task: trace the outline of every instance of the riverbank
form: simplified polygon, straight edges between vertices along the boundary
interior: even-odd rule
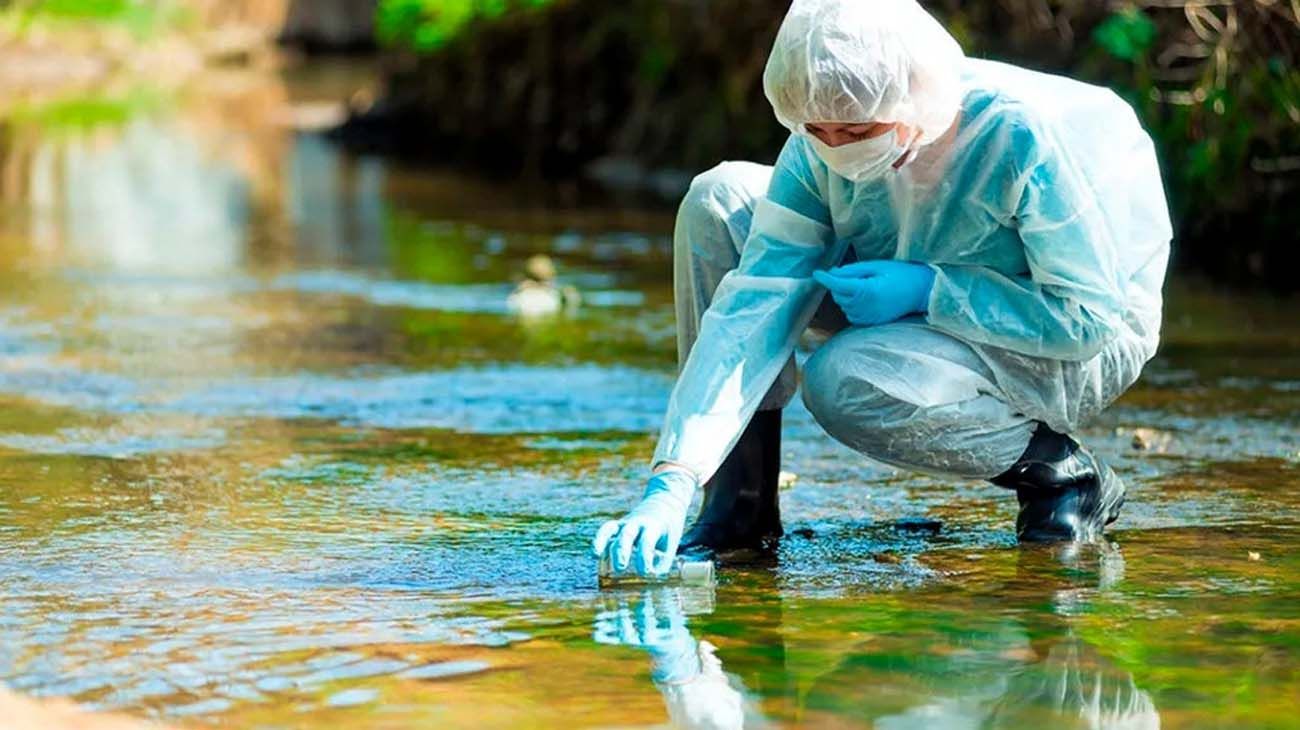
[[[421,15],[412,15],[390,52],[384,97],[341,129],[338,137],[357,150],[386,151],[511,177],[522,175],[554,180],[588,177],[617,186],[654,190],[672,200],[692,175],[728,158],[772,162],[785,136],[764,98],[761,81],[766,56],[787,4],[729,0],[609,4],[594,0],[551,2],[501,3],[514,11],[470,18],[432,46],[421,46]],[[1003,60],[1108,86],[1127,99],[1157,143],[1177,231],[1175,264],[1242,286],[1295,290],[1300,251],[1293,243],[1300,217],[1300,10],[1279,2],[1186,7],[1178,3],[1122,7],[1080,0],[1045,5],[927,2],[972,56]],[[433,32],[441,30],[436,12],[423,16]]]
[[[88,713],[69,702],[61,700],[39,700],[21,697],[0,687],[0,717],[4,718],[5,727],[15,730],[168,730],[163,725],[107,713]]]
[[[150,10],[133,10],[128,5],[116,9],[108,2],[101,14],[57,14],[16,6],[0,11],[0,116],[17,107],[39,105],[51,99],[128,84],[135,79],[147,79],[153,87],[173,87],[205,68],[221,65],[259,66],[273,63],[278,27],[274,13],[235,13],[227,21],[210,24],[198,8],[168,12],[154,6],[141,6]]]
[[[145,86],[157,93],[180,88],[205,71],[228,69],[267,71],[297,63],[303,54],[349,54],[365,67],[371,63],[364,54],[374,50],[374,0],[253,0],[134,3],[109,0],[99,3],[16,3],[0,9],[0,119],[16,110],[39,107],[64,98],[118,96],[123,89]]]

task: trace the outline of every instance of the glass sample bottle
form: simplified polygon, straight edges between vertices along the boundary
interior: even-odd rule
[[[691,585],[713,586],[715,582],[715,574],[714,563],[709,560],[696,560],[678,556],[665,576],[642,576],[632,572],[616,573],[608,556],[601,556],[598,566],[598,582],[603,587],[650,585],[672,583]]]

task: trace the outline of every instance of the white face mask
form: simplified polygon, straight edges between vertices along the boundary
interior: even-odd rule
[[[807,135],[817,155],[826,163],[829,168],[841,176],[854,182],[861,182],[881,176],[896,162],[905,155],[910,156],[909,145],[899,140],[896,128],[879,136],[835,147],[831,147],[812,134]]]

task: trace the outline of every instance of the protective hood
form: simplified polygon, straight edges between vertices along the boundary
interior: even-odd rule
[[[795,0],[779,30],[764,73],[764,89],[779,122],[796,134],[807,135],[803,125],[812,122],[899,122],[921,130],[920,145],[933,141],[950,126],[958,110],[962,96],[960,75],[964,54],[952,36],[914,0]]]

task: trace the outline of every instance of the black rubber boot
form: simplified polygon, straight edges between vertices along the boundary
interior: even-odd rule
[[[1023,542],[1090,542],[1100,538],[1105,527],[1117,518],[1125,498],[1126,486],[1109,466],[1069,436],[1058,433],[1040,423],[1023,455],[1010,469],[989,481],[997,485],[1016,490],[1020,508],[1017,520],[1017,538]]]
[[[681,550],[697,554],[745,549],[768,550],[783,533],[780,519],[778,489],[780,457],[781,410],[757,411],[738,441],[715,474],[704,486],[704,498],[699,515],[682,537]]]

